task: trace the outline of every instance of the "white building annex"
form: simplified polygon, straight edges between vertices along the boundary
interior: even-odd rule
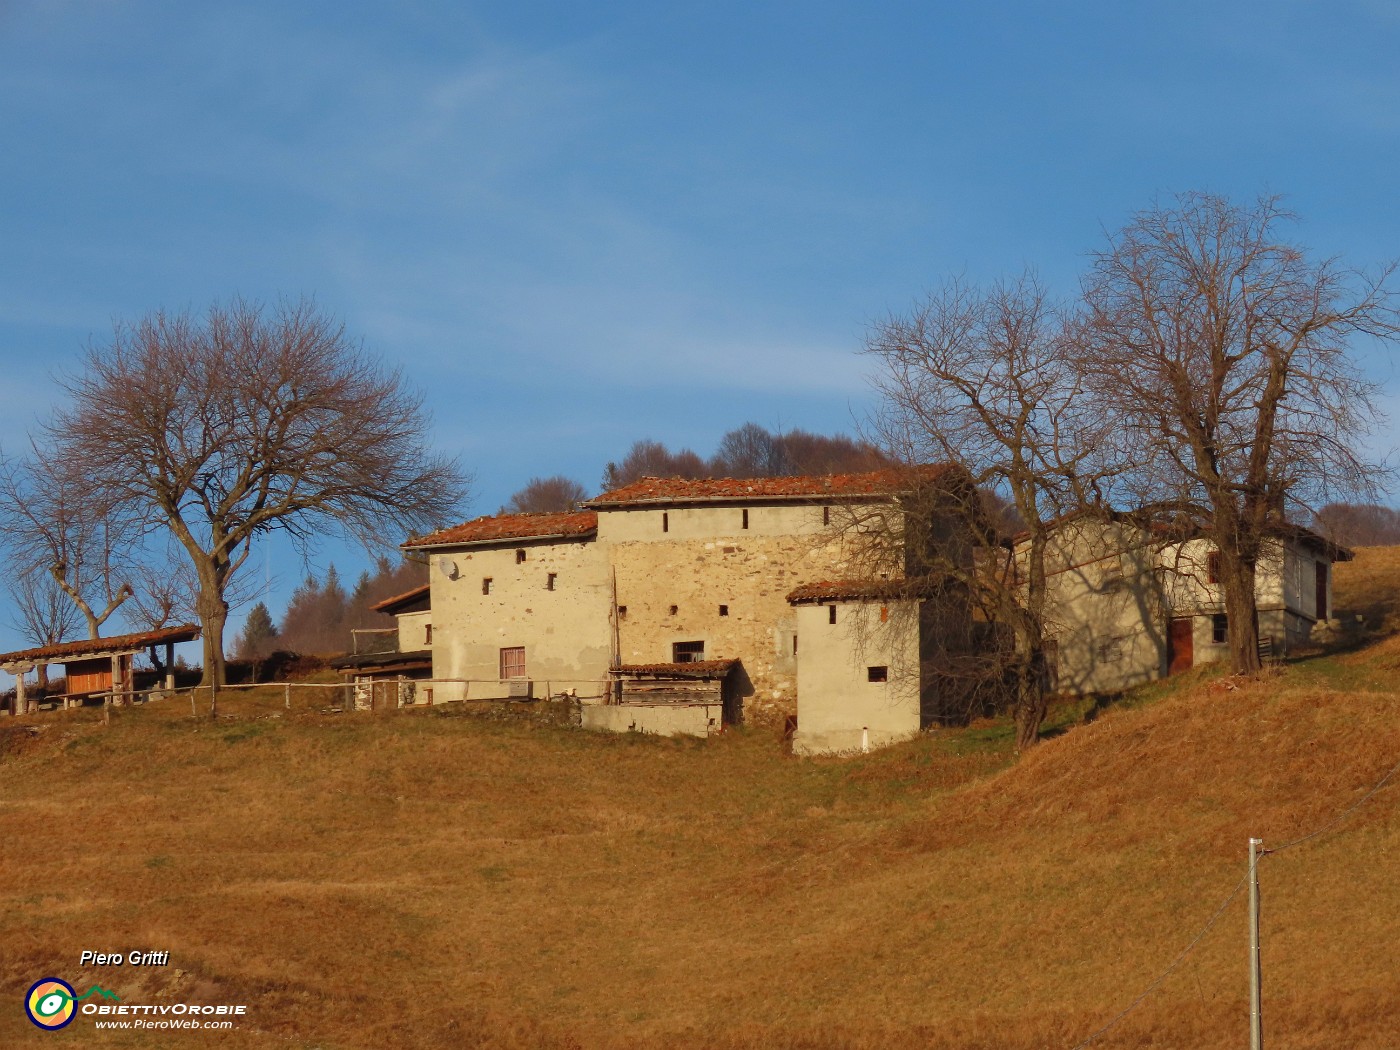
[[[1229,625],[1217,579],[1214,547],[1203,538],[1168,543],[1131,525],[1078,519],[1061,523],[1047,550],[1047,630],[1055,644],[1053,671],[1058,691],[1073,694],[1114,692],[1228,657]],[[1299,525],[1279,525],[1256,569],[1256,589],[1261,647],[1267,654],[1282,655],[1308,641],[1315,626],[1332,616],[1332,564],[1352,559],[1352,552]]]

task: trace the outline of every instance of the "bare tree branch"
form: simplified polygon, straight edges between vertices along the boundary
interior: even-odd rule
[[[427,530],[453,517],[465,495],[467,481],[455,462],[426,450],[428,420],[420,398],[347,336],[342,326],[305,299],[268,308],[237,299],[227,306],[213,305],[201,317],[158,311],[116,329],[109,343],[90,347],[80,367],[62,381],[72,401],[47,430],[51,445],[97,492],[168,528],[191,561],[198,581],[197,607],[204,634],[205,681],[223,681],[223,635],[228,613],[228,588],[256,535],[281,530],[303,544],[328,531],[340,531],[371,545]]]

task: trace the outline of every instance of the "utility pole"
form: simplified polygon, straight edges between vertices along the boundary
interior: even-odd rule
[[[1250,953],[1251,1045],[1251,1050],[1262,1050],[1261,977],[1260,918],[1258,871],[1258,861],[1261,854],[1262,839],[1249,838],[1249,907]]]

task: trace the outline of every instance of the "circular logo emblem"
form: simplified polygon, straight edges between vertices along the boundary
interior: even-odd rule
[[[27,1016],[37,1026],[46,1030],[56,1030],[67,1026],[75,1016],[75,992],[72,986],[60,979],[49,977],[33,983],[26,996],[25,1005]]]

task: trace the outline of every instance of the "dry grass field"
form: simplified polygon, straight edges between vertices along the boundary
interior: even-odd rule
[[[1242,879],[1249,836],[1275,847],[1333,821],[1400,760],[1400,648],[1385,638],[1355,651],[1306,661],[1247,688],[1201,672],[1084,720],[1078,707],[1060,711],[1063,730],[1019,761],[1009,753],[1010,727],[992,722],[852,760],[794,760],[770,735],[739,731],[705,742],[588,734],[564,725],[445,708],[380,715],[280,711],[281,696],[242,697],[215,724],[171,700],[117,713],[105,728],[93,711],[44,714],[0,726],[0,1029],[0,1045],[388,1047],[565,1048],[1071,1048],[1102,1026],[1158,977]],[[1262,862],[1266,1039],[1272,1049],[1399,1046],[1400,783],[1391,783],[1330,832]],[[1092,1047],[1232,1048],[1247,1044],[1246,917],[1241,893],[1178,969]],[[242,1026],[229,1033],[96,1032],[86,1017],[56,1035],[31,1027],[19,1005],[24,988],[51,973],[83,990],[97,982],[132,1002],[246,1002]],[[79,968],[80,951],[137,949],[169,950],[167,968]],[[1400,585],[1400,560],[1386,550],[1358,578],[1377,602]],[[1355,601],[1341,572],[1337,605]]]

